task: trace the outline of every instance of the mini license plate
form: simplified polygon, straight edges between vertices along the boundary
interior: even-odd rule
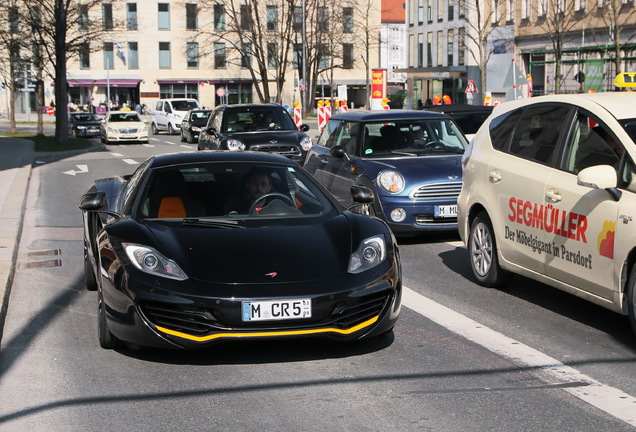
[[[435,206],[435,217],[443,217],[441,218],[449,217],[447,218],[453,217],[457,217],[457,205],[443,205],[439,206]]]
[[[289,300],[275,300],[247,302],[242,302],[242,321],[260,321],[277,320],[292,319],[311,318],[311,299],[291,299]]]

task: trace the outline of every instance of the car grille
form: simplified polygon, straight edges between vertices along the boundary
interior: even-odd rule
[[[412,199],[424,201],[443,200],[452,199],[456,200],[460,193],[462,186],[462,181],[458,182],[450,182],[426,184],[412,190],[410,197]]]
[[[138,132],[138,128],[119,128],[118,131],[122,134],[133,134]]]
[[[295,145],[286,144],[260,144],[258,145],[251,145],[250,150],[254,151],[258,151],[272,153],[282,155],[288,157],[299,157],[303,155],[299,147]]]
[[[428,215],[424,214],[422,215],[416,215],[415,220],[416,220],[416,224],[420,225],[443,224],[457,224],[457,218],[453,218],[445,217],[447,218],[436,217],[432,214]]]
[[[141,313],[153,324],[173,330],[197,336],[201,336],[218,331],[224,331],[235,330],[234,326],[229,323],[225,323],[217,319],[218,314],[211,308],[188,306],[181,306],[169,303],[155,302],[145,302],[140,305]],[[267,330],[270,324],[274,329],[283,326],[288,329],[301,328],[307,328],[334,327],[342,329],[347,329],[366,321],[380,314],[391,299],[391,295],[388,291],[354,299],[350,299],[336,304],[323,320],[311,322],[294,320],[290,321],[280,321],[265,323],[261,322],[254,324],[244,323],[240,326],[252,330],[260,329]]]

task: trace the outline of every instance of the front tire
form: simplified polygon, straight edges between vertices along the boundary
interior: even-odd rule
[[[85,248],[84,255],[84,266],[85,286],[88,291],[93,291],[97,290],[97,281],[91,265],[89,261],[88,256],[86,249]]]
[[[170,122],[168,125],[168,133],[169,135],[173,135],[175,134],[175,130]]]
[[[151,126],[151,133],[154,135],[158,135],[159,133],[159,132],[155,123],[152,123]]]
[[[122,344],[120,340],[111,333],[108,327],[106,312],[102,294],[100,291],[99,295],[98,310],[98,338],[100,346],[104,349],[114,349],[120,347]]]
[[[631,270],[627,288],[627,302],[628,316],[631,327],[635,336],[636,334],[636,263]]]
[[[498,261],[497,248],[497,244],[491,222],[486,212],[481,211],[476,216],[471,225],[468,241],[468,249],[470,256],[470,261],[471,267],[476,278],[481,285],[489,287],[499,287],[504,286],[509,280],[512,275],[501,268]]]

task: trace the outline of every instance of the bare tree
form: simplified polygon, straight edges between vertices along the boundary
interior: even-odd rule
[[[498,16],[498,11],[499,5],[497,1],[493,9],[492,4],[489,0],[465,0],[465,36],[471,43],[466,46],[467,50],[479,68],[480,76],[481,86],[485,93],[487,87],[487,66],[492,54],[494,50],[488,43],[490,37],[492,33],[497,27],[493,25]]]
[[[381,14],[378,1],[370,0],[360,0],[355,3],[355,32],[357,43],[355,44],[363,49],[360,58],[364,65],[366,73],[365,77],[367,93],[366,106],[368,109],[370,103],[371,87],[371,67],[372,55],[381,44],[380,32]]]

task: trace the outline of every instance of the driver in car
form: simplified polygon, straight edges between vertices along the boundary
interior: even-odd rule
[[[272,182],[269,174],[265,169],[255,168],[246,175],[244,182],[244,187],[245,193],[235,197],[236,199],[229,204],[229,214],[237,213],[244,214],[249,212],[251,206],[255,204],[254,210],[258,211],[266,205],[266,199],[258,201],[258,199],[272,191]]]

